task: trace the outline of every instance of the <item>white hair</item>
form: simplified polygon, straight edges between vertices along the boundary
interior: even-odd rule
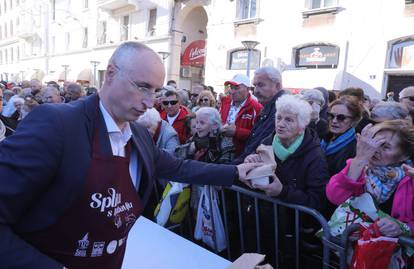
[[[267,77],[275,83],[280,83],[282,87],[282,78],[281,74],[278,69],[275,68],[270,66],[265,66],[267,67],[262,67],[255,70],[254,75],[263,74],[267,75]]]
[[[309,102],[311,101],[314,102],[318,102],[322,108],[323,105],[324,107],[325,101],[323,94],[319,90],[315,89],[309,89],[301,91],[302,98]]]
[[[155,108],[150,108],[152,109],[147,109],[146,112],[137,119],[137,122],[145,126],[154,126],[156,125],[162,120],[159,113]]]
[[[408,87],[407,87],[401,90],[401,92],[399,94],[399,99],[401,102],[401,99],[405,98],[403,97],[408,97],[407,95],[408,91],[414,91],[414,86],[410,86]]]
[[[221,117],[217,109],[216,109],[212,107],[200,107],[196,112],[196,117],[202,114],[207,115],[208,115],[212,124],[217,124],[217,125],[220,129],[222,125],[221,118]]]
[[[389,101],[387,102],[380,102],[376,105],[373,108],[371,112],[371,117],[372,119],[379,118],[383,118],[389,120],[402,119],[406,119],[409,115],[409,113],[407,109],[400,103],[393,101]]]
[[[15,97],[17,98],[13,99],[13,104],[24,104],[25,102],[25,100],[24,99],[20,97]]]
[[[276,100],[275,104],[276,106],[276,116],[288,112],[297,115],[298,122],[299,128],[304,130],[310,122],[311,118],[312,107],[309,104],[309,103],[298,96],[288,94],[284,94]]]

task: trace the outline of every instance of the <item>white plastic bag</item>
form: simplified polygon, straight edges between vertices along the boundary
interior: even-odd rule
[[[212,187],[208,186],[204,186],[201,194],[197,212],[197,220],[195,229],[194,234],[194,238],[198,240],[202,240],[206,244],[217,252],[221,252],[223,250],[227,247],[226,238],[224,227],[218,204],[218,195],[216,190]],[[214,228],[212,227],[214,222]]]

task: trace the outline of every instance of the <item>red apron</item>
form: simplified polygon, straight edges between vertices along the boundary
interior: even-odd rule
[[[93,138],[92,158],[82,193],[64,213],[57,222],[43,231],[37,232],[23,237],[42,252],[71,269],[76,268],[111,268],[121,268],[124,255],[127,237],[129,231],[142,211],[141,201],[131,179],[129,171],[129,165],[131,149],[131,139],[126,145],[126,157],[110,156],[99,155],[98,129],[100,124],[98,119]]]

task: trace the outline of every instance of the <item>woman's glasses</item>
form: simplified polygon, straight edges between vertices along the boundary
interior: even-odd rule
[[[178,100],[173,100],[169,101],[162,101],[162,103],[164,106],[168,106],[169,104],[174,105],[176,105],[178,102]]]
[[[329,120],[333,120],[335,118],[338,120],[336,121],[342,122],[346,119],[348,118],[352,118],[352,117],[347,115],[341,114],[335,114],[328,112],[327,115]]]
[[[206,98],[204,98],[199,101],[206,102],[210,102],[210,99]]]

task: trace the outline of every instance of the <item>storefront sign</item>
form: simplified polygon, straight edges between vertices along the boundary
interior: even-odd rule
[[[184,52],[182,56],[182,60],[181,65],[186,66],[203,66],[205,62],[205,46],[206,44],[205,40],[196,40],[188,45]]]
[[[339,49],[337,46],[325,45],[318,46],[309,46],[297,49],[296,52],[296,58],[295,63],[296,67],[319,68],[336,68],[338,64],[339,54]]]
[[[244,49],[240,49],[242,50],[237,50],[230,53],[229,65],[229,69],[234,70],[246,70],[247,68],[248,54],[248,50]],[[260,67],[260,51],[256,50],[252,50],[251,53],[250,66],[251,71]]]

